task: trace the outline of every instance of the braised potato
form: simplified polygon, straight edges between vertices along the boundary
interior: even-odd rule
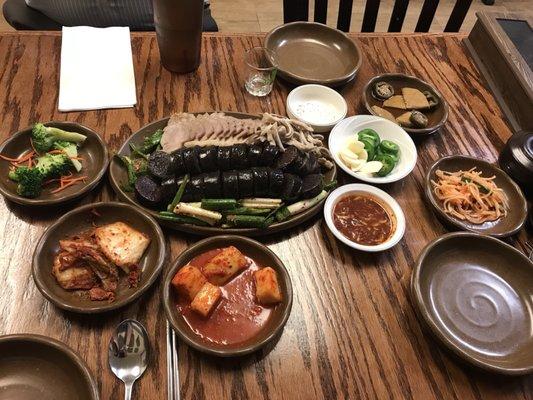
[[[228,282],[231,278],[239,272],[247,267],[248,263],[245,256],[234,246],[229,246],[231,247],[224,248],[221,253],[212,258],[203,268],[202,271],[209,282],[216,285],[221,286]]]
[[[278,283],[277,274],[275,270],[270,267],[266,267],[259,270],[254,273],[255,284],[256,288],[256,296],[259,303],[263,305],[270,305],[279,303],[282,299],[280,287]]]
[[[215,307],[222,295],[222,292],[220,288],[208,282],[206,282],[199,291],[194,298],[191,304],[191,309],[204,317],[207,317]]]
[[[198,268],[190,265],[186,265],[178,271],[171,281],[172,284],[175,288],[180,296],[183,296],[189,300],[193,300],[197,294],[207,281],[205,277]]]

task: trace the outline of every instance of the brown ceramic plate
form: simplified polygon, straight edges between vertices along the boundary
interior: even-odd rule
[[[441,159],[434,163],[430,168],[425,179],[425,191],[426,197],[439,217],[446,223],[454,227],[464,230],[490,235],[496,237],[504,237],[514,235],[523,227],[527,217],[527,202],[521,190],[515,182],[504,172],[494,165],[483,160],[465,156],[449,156]],[[496,176],[495,181],[496,185],[504,190],[508,197],[509,203],[509,209],[507,215],[495,221],[488,221],[482,224],[476,224],[461,220],[445,213],[442,207],[442,201],[436,198],[431,181],[436,179],[435,171],[439,169],[451,172],[455,172],[461,170],[468,170],[475,167],[486,177]]]
[[[242,356],[256,351],[281,334],[284,326],[288,319],[292,305],[292,289],[290,276],[282,261],[269,249],[261,243],[246,237],[230,235],[221,235],[202,240],[187,249],[179,255],[166,273],[163,286],[163,303],[167,318],[174,329],[182,339],[190,346],[202,352],[217,356],[225,357]],[[193,258],[209,250],[226,247],[231,245],[235,246],[247,256],[251,257],[261,266],[270,266],[277,272],[278,280],[282,290],[283,300],[276,306],[262,330],[253,338],[240,344],[224,347],[210,343],[200,338],[190,327],[177,309],[177,295],[171,286],[171,281],[175,274]]]
[[[31,206],[50,206],[68,202],[79,198],[91,191],[99,182],[106,172],[109,160],[107,146],[99,135],[94,131],[80,124],[71,122],[49,122],[44,124],[46,125],[84,134],[88,137],[79,150],[79,156],[83,158],[83,169],[79,174],[87,175],[87,181],[67,188],[56,194],[50,192],[56,187],[44,188],[40,196],[34,199],[29,199],[18,195],[16,191],[17,184],[8,178],[10,163],[0,159],[0,194],[12,201],[19,204]],[[30,140],[32,127],[28,127],[15,133],[0,145],[0,154],[12,158],[17,158],[31,148]]]
[[[428,118],[428,127],[420,129],[403,127],[403,129],[414,136],[428,135],[434,133],[444,125],[448,117],[448,104],[439,91],[429,84],[416,77],[398,73],[391,73],[377,76],[367,83],[363,91],[363,102],[369,113],[376,115],[371,107],[375,105],[382,107],[383,102],[374,98],[372,94],[372,88],[375,83],[382,81],[386,82],[393,86],[395,94],[401,94],[402,87],[408,87],[417,89],[421,91],[428,91],[434,94],[440,103],[432,110],[421,110]],[[396,109],[392,108],[385,108],[395,116],[396,118],[408,110]]]
[[[0,336],[0,400],[70,400],[74,399],[83,400],[98,400],[99,396],[96,382],[92,376],[84,360],[71,349],[61,342],[45,336],[24,334]]]
[[[136,200],[134,192],[125,191],[123,187],[127,180],[127,173],[121,162],[115,158],[110,161],[109,176],[112,187],[122,201],[135,205],[143,210],[157,220],[163,225],[173,229],[189,233],[206,236],[210,236],[218,234],[234,234],[250,236],[257,236],[271,234],[292,228],[310,219],[321,211],[325,200],[322,201],[313,207],[293,217],[281,222],[276,222],[265,229],[245,228],[227,228],[198,226],[186,224],[181,224],[160,219],[158,212],[143,206]],[[130,155],[130,143],[138,145],[142,143],[144,138],[152,134],[155,130],[164,128],[168,122],[168,118],[164,118],[147,125],[129,137],[117,153],[120,155]],[[324,176],[326,183],[332,182],[336,177],[337,172],[335,164],[332,169]],[[259,118],[257,115],[231,112],[225,112],[225,114],[238,118]]]
[[[161,272],[166,254],[165,240],[161,229],[155,220],[138,208],[127,204],[115,202],[88,204],[75,209],[65,214],[45,231],[37,244],[33,257],[32,274],[37,287],[46,298],[60,308],[70,311],[81,313],[98,313],[116,309],[130,303],[142,295],[155,281]],[[127,279],[123,273],[119,272],[120,278],[116,298],[113,302],[103,301],[92,301],[83,293],[65,290],[59,286],[51,272],[53,260],[59,249],[59,240],[90,229],[94,224],[101,225],[120,221],[126,223],[135,229],[148,235],[151,241],[140,262],[141,277],[137,288],[128,288]]]
[[[275,28],[267,34],[265,41],[265,47],[274,52],[279,75],[288,81],[297,84],[319,84],[334,87],[346,84],[354,78],[362,62],[361,53],[357,45],[344,33],[338,30],[319,23],[309,22],[292,22]]]
[[[435,336],[448,348],[468,362],[491,371],[507,374],[525,374],[533,372],[533,322],[531,312],[533,305],[533,263],[520,252],[504,242],[488,236],[464,232],[446,234],[427,245],[420,255],[412,275],[411,289],[416,311]]]

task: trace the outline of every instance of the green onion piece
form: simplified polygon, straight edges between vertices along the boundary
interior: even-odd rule
[[[188,174],[183,177],[183,181],[181,182],[180,186],[177,191],[172,202],[168,205],[167,210],[169,211],[173,211],[181,199],[185,190],[185,188],[189,180],[189,176]]]

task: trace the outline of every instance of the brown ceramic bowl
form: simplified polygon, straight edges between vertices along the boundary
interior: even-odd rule
[[[395,94],[401,94],[402,87],[409,87],[417,89],[421,91],[428,91],[434,94],[440,103],[432,110],[421,110],[428,118],[428,127],[419,129],[403,127],[408,133],[414,136],[419,136],[428,135],[434,133],[444,125],[448,117],[448,104],[439,91],[429,84],[416,77],[398,73],[391,73],[377,76],[370,80],[363,89],[363,103],[370,114],[375,115],[377,114],[370,108],[375,105],[382,107],[383,101],[375,99],[372,94],[372,88],[375,83],[382,81],[386,82],[393,86]],[[395,116],[396,118],[408,110],[390,108],[385,108]]]
[[[96,382],[84,360],[71,349],[61,342],[45,336],[26,334],[0,336],[0,399],[5,400],[11,399],[22,400],[70,400],[74,399],[83,400],[98,400],[99,396]]]
[[[497,239],[484,235],[463,232],[444,235],[427,245],[420,255],[412,275],[411,288],[415,308],[420,318],[446,347],[465,360],[479,367],[499,373],[517,375],[533,372],[533,337],[531,333],[533,300],[533,262],[513,247]]]
[[[51,206],[75,200],[89,193],[100,181],[107,170],[109,159],[107,147],[102,138],[93,130],[77,123],[69,122],[52,122],[45,123],[45,125],[83,134],[88,137],[79,151],[79,156],[83,158],[83,169],[79,174],[87,175],[87,181],[67,188],[57,194],[51,193],[55,186],[45,187],[38,198],[30,199],[18,195],[16,191],[17,183],[7,178],[11,163],[0,159],[0,193],[7,199],[19,204],[30,206]],[[28,127],[15,133],[0,145],[0,154],[12,158],[18,157],[31,148],[30,140],[32,127]]]
[[[282,261],[269,249],[261,243],[246,237],[230,235],[221,235],[202,240],[188,248],[178,256],[166,273],[163,285],[163,294],[162,299],[167,318],[174,329],[183,341],[192,347],[202,352],[216,356],[227,357],[242,356],[256,351],[278,336],[282,331],[289,317],[292,305],[292,289],[290,276]],[[209,343],[197,335],[190,327],[177,309],[177,295],[171,286],[171,282],[177,271],[198,255],[210,250],[226,247],[231,245],[235,246],[245,254],[255,260],[259,265],[272,267],[277,273],[283,296],[282,302],[276,306],[263,329],[253,338],[240,344],[225,347]]]
[[[354,79],[362,61],[361,53],[357,45],[344,33],[338,30],[319,23],[311,22],[292,22],[275,28],[267,34],[264,46],[275,53],[279,76],[294,84],[320,84],[332,87],[341,86]]]
[[[162,269],[166,254],[165,240],[161,229],[155,220],[138,208],[127,204],[115,202],[101,203],[83,205],[65,214],[47,229],[38,242],[33,257],[32,274],[37,287],[46,298],[60,308],[73,312],[84,313],[98,313],[116,309],[132,302],[143,294],[156,280]],[[59,249],[59,240],[90,229],[94,224],[101,225],[120,221],[126,223],[132,227],[148,235],[151,241],[139,264],[141,272],[140,281],[137,288],[129,288],[127,284],[127,278],[119,271],[119,286],[116,294],[116,298],[113,302],[103,301],[92,301],[83,293],[65,290],[59,286],[51,272],[53,260]]]
[[[434,163],[430,168],[425,179],[425,192],[426,198],[440,218],[447,224],[460,229],[478,233],[490,235],[496,237],[504,237],[514,235],[523,227],[527,217],[527,202],[521,190],[515,182],[504,172],[496,166],[483,160],[465,156],[449,156],[441,159]],[[495,221],[490,221],[480,224],[476,224],[461,220],[445,213],[442,207],[442,201],[436,198],[431,181],[436,179],[435,171],[439,169],[451,172],[455,172],[461,170],[465,171],[475,167],[486,177],[496,176],[495,181],[496,185],[504,190],[508,197],[509,203],[509,209],[507,215]]]
[[[206,236],[225,234],[232,234],[250,236],[258,236],[271,234],[290,229],[303,223],[322,211],[324,200],[307,210],[283,221],[274,223],[265,229],[247,228],[230,228],[210,227],[182,224],[161,219],[156,211],[143,206],[136,200],[134,192],[125,191],[123,188],[128,179],[126,170],[120,161],[115,158],[110,161],[109,176],[110,182],[113,189],[121,200],[133,205],[137,206],[157,220],[160,224],[176,230],[199,235]],[[155,130],[165,128],[169,118],[165,118],[149,124],[145,126],[128,138],[117,153],[119,155],[130,155],[130,142],[138,146],[143,142],[144,138],[152,134]],[[330,183],[336,179],[337,171],[335,163],[332,169],[325,174],[325,182]],[[258,118],[258,115],[239,113],[225,112],[225,114],[238,118]]]

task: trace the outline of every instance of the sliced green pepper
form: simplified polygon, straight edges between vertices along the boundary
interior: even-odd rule
[[[364,129],[359,132],[358,133],[358,140],[361,141],[366,138],[370,139],[374,144],[376,147],[380,142],[380,138],[377,132],[372,129]]]
[[[368,155],[367,161],[372,161],[374,158],[376,154],[376,146],[373,141],[369,138],[363,138],[358,140],[363,143]]]
[[[399,146],[395,143],[391,141],[387,140],[383,140],[379,145],[380,148],[384,153],[397,155],[399,152]]]
[[[391,155],[387,154],[383,154],[379,157],[378,161],[380,161],[383,165],[381,169],[376,173],[377,176],[382,177],[383,177],[389,174],[394,168],[396,164],[395,160],[394,159]]]

